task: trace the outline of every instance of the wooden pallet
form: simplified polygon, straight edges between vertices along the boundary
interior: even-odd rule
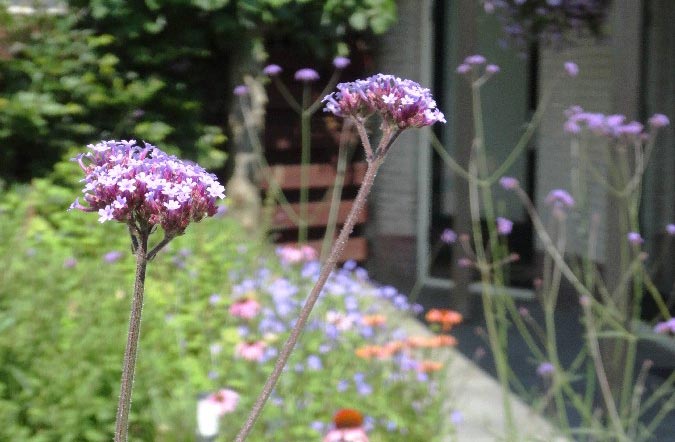
[[[328,198],[308,202],[307,210],[309,219],[308,227],[325,231],[330,211],[330,193],[336,177],[336,168],[330,164],[310,164],[309,169],[309,188],[328,192]],[[301,177],[301,165],[274,165],[265,170],[263,176],[272,177],[282,191],[296,191],[300,189]],[[349,260],[364,261],[367,257],[367,242],[365,238],[359,235],[356,228],[357,234],[349,239],[341,261]],[[271,219],[271,229],[275,232],[297,232],[297,226],[281,206],[276,206]],[[366,170],[366,164],[362,162],[357,162],[349,165],[345,173],[344,188],[355,187],[361,184]],[[336,236],[339,232],[339,228],[345,221],[353,202],[352,198],[343,198],[338,209]],[[320,253],[322,245],[322,238],[309,239],[308,244]],[[367,211],[363,210],[359,215],[357,222],[357,227],[363,225],[367,220]],[[261,187],[265,192],[275,185],[270,181],[263,178]],[[299,213],[300,203],[294,202],[289,204],[294,213]],[[281,240],[281,244],[294,244],[294,243]]]

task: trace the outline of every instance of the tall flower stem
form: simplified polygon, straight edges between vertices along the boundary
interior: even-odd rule
[[[150,230],[148,225],[134,226],[130,224],[130,230],[136,241],[136,272],[127,341],[124,357],[116,422],[114,442],[126,442],[128,435],[128,419],[131,406],[131,399],[138,344],[140,336],[141,318],[143,305],[144,287],[148,257],[148,241]]]
[[[307,242],[309,217],[308,210],[309,182],[309,170],[311,142],[310,136],[311,130],[311,114],[308,109],[311,97],[310,94],[311,90],[309,84],[305,83],[303,87],[303,94],[301,118],[301,146],[300,195],[300,208],[298,228],[298,243],[303,244]]]
[[[383,153],[368,161],[368,166],[363,181],[346,220],[320,273],[318,280],[305,301],[298,318],[280,352],[274,367],[261,392],[253,406],[245,423],[236,437],[235,442],[244,442],[251,431],[265,404],[272,392],[305,326],[322,289],[341,256],[360,213],[364,207],[374,182],[375,177],[384,160],[388,148],[397,136],[383,136],[379,151]]]

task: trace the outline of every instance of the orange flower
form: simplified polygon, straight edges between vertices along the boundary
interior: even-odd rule
[[[361,358],[364,359],[370,359],[376,356],[378,352],[378,350],[377,346],[371,345],[367,345],[357,348],[355,351],[356,356]]]
[[[379,326],[383,326],[386,322],[386,317],[383,315],[379,314],[375,314],[373,315],[366,315],[362,317],[362,323],[367,326],[372,326],[374,327]]]
[[[442,363],[431,360],[423,360],[418,363],[417,369],[419,372],[426,373],[434,372],[438,371],[443,367]]]
[[[435,337],[435,341],[440,345],[438,346],[455,346],[457,345],[457,341],[455,337],[448,335],[439,335]]]
[[[445,309],[430,309],[425,316],[426,320],[431,323],[437,323],[441,324],[442,330],[446,332],[450,330],[453,326],[458,324],[462,322],[463,316],[458,312],[453,310]]]
[[[407,345],[411,348],[437,348],[441,347],[454,346],[457,344],[457,340],[453,336],[445,335],[437,335],[428,337],[422,336],[417,336],[408,338]]]
[[[433,323],[440,322],[443,316],[443,312],[439,309],[433,308],[435,309],[431,309],[426,313],[425,318],[428,322]]]
[[[363,416],[358,410],[346,408],[345,409],[341,409],[336,412],[333,418],[334,423],[336,428],[340,429],[349,428],[355,428],[363,426]]]

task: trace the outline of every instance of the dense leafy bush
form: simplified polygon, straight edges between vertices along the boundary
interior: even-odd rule
[[[201,106],[196,98],[187,93],[180,96],[170,93],[177,88],[155,73],[143,74],[120,66],[120,60],[110,49],[116,38],[110,35],[95,35],[92,31],[73,29],[70,18],[50,19],[17,19],[9,21],[12,25],[6,38],[14,56],[0,65],[0,141],[3,145],[0,155],[0,175],[10,180],[23,180],[46,174],[67,149],[99,139],[135,137],[161,143],[175,153],[179,151],[209,167],[221,166],[224,157],[214,149],[226,140],[217,125],[204,125],[199,110]]]
[[[374,0],[345,2],[306,0],[209,1],[199,0],[128,2],[105,0],[71,0],[66,16],[10,16],[0,10],[0,52],[11,56],[0,64],[0,175],[8,181],[26,181],[35,176],[44,176],[68,148],[102,139],[143,139],[198,162],[209,169],[220,167],[224,161],[226,123],[233,82],[240,81],[241,69],[248,70],[250,60],[262,57],[264,42],[274,42],[274,48],[285,47],[296,56],[313,60],[332,57],[349,30],[382,32],[396,19],[394,0]]]

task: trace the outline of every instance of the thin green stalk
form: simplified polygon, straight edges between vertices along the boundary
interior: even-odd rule
[[[584,314],[586,320],[587,338],[590,354],[593,360],[597,378],[600,386],[600,390],[608,413],[608,417],[615,433],[615,437],[619,440],[628,442],[628,439],[624,432],[621,421],[609,383],[607,379],[603,361],[601,357],[594,323],[589,303],[582,303]]]
[[[564,430],[568,432],[570,427],[568,417],[566,411],[564,397],[560,388],[560,384],[564,382],[563,375],[563,368],[558,357],[557,340],[556,342],[557,334],[555,323],[555,312],[561,279],[561,272],[558,266],[554,266],[553,271],[551,285],[550,296],[544,299],[545,326],[547,339],[546,343],[549,359],[555,368],[554,382],[551,388],[553,393],[559,420],[559,424],[563,426]],[[565,219],[559,220],[558,227],[559,234],[556,248],[564,255],[566,240]]]
[[[330,207],[324,238],[321,249],[320,261],[324,262],[334,237],[341,198],[346,170],[348,153],[345,141],[352,125],[351,120],[345,120],[342,130],[339,149],[336,176],[333,186],[332,191]]]
[[[475,180],[469,180],[470,206],[477,262],[477,266],[481,274],[482,298],[489,342],[493,353],[498,377],[502,391],[502,403],[504,412],[507,440],[517,440],[517,433],[510,398],[508,362],[504,350],[506,343],[505,326],[500,330],[498,326],[498,319],[505,323],[505,312],[499,306],[495,309],[492,296],[487,293],[490,285],[490,267],[485,253],[481,223],[481,213],[480,209],[481,201],[485,212],[485,216],[489,223],[489,250],[496,250],[497,244],[497,238],[494,226],[495,217],[492,206],[492,196],[489,186],[481,186],[482,194],[482,202],[479,196],[479,187]],[[487,175],[487,166],[484,142],[484,129],[482,117],[480,90],[480,85],[476,81],[472,86],[472,108],[474,120],[474,142],[469,169],[469,176],[481,179]],[[501,269],[497,267],[493,272],[498,273]]]

